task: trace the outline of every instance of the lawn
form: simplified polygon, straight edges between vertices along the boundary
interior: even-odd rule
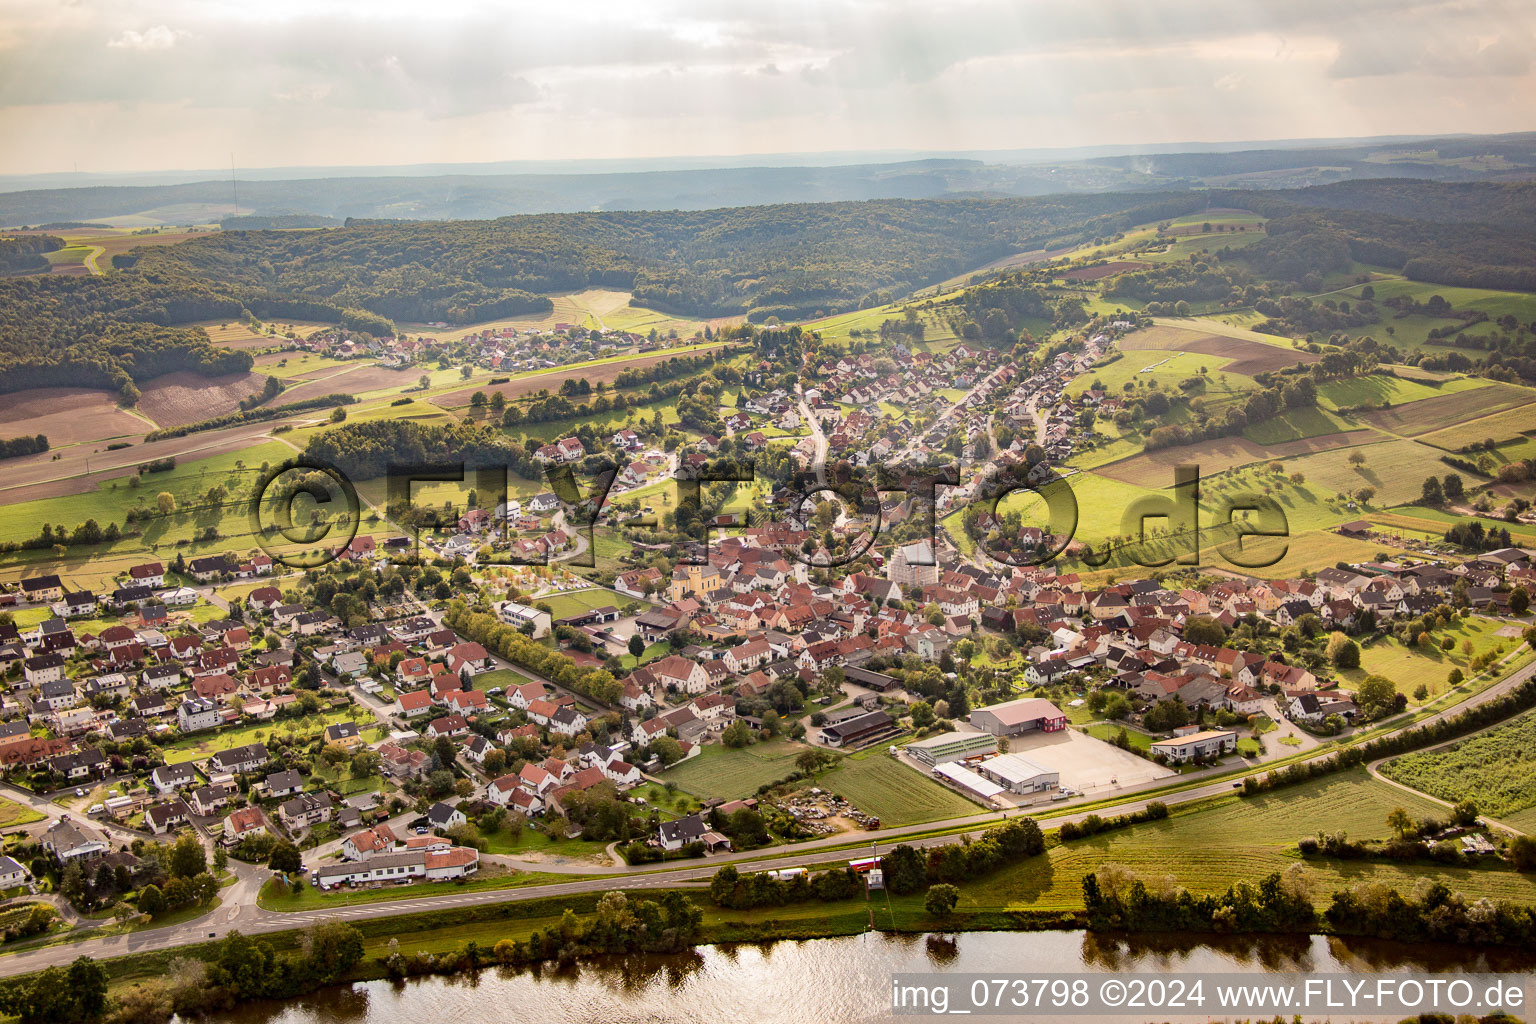
[[[323,730],[328,725],[343,721],[353,721],[359,723],[360,728],[374,724],[377,719],[369,712],[357,706],[347,709],[279,722],[258,722],[230,729],[193,734],[179,739],[165,748],[166,763],[176,763],[206,758],[216,752],[251,743],[261,742],[276,733],[295,738],[308,737]]]
[[[1386,777],[1452,803],[1470,797],[1483,813],[1499,818],[1536,806],[1536,791],[1530,784],[1536,768],[1536,713],[1527,713],[1446,748],[1411,753],[1385,763],[1380,770]]]
[[[630,669],[639,665],[643,665],[666,656],[671,650],[671,644],[665,640],[646,647],[638,659],[634,655],[627,653],[620,657],[621,665],[626,669]]]
[[[556,857],[581,859],[586,858],[605,858],[606,842],[575,839],[554,839],[543,832],[526,826],[515,836],[506,828],[492,834],[481,834],[486,843],[485,852],[491,854],[519,855],[540,854]],[[604,865],[594,862],[594,872],[600,871]]]
[[[884,827],[896,826],[979,813],[983,808],[888,756],[882,748],[846,758],[837,768],[820,777],[819,786],[843,797],[868,814],[878,817]]]
[[[23,825],[42,820],[46,817],[32,808],[8,799],[0,798],[0,830]]]
[[[698,755],[665,771],[661,778],[677,783],[678,787],[703,798],[735,799],[753,796],[760,785],[781,779],[795,772],[795,757],[810,747],[787,740],[779,739],[735,749],[713,744],[703,746]]]
[[[553,619],[557,620],[606,606],[619,607],[632,601],[632,599],[605,589],[596,588],[592,589],[542,596],[532,599],[532,603],[549,605]]]
[[[1122,726],[1118,724],[1102,723],[1086,727],[1086,731],[1088,735],[1100,740],[1111,743],[1115,740],[1123,728],[1132,748],[1144,751],[1149,750],[1153,737],[1137,729]]]
[[[477,690],[483,691],[499,687],[505,690],[520,686],[532,681],[529,677],[510,669],[496,669],[479,673],[474,676],[474,685]]]

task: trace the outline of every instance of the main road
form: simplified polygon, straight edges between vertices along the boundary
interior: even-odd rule
[[[232,906],[228,902],[202,918],[183,925],[53,945],[0,956],[0,976],[17,975],[68,962],[81,955],[105,958],[163,950],[217,938],[237,929],[246,934],[277,932],[333,920],[356,921],[415,913],[619,889],[636,890],[704,885],[721,864],[731,863],[743,869],[837,864],[861,853],[845,847],[861,838],[873,847],[903,840],[918,848],[955,841],[954,834],[911,838],[914,834],[942,829],[982,828],[1025,811],[981,813],[948,820],[852,835],[844,834],[785,847],[729,854],[671,867],[649,865],[603,868],[604,875],[567,881],[496,889],[465,891],[445,886],[440,894],[295,912],[268,911],[254,904],[255,871],[243,871],[238,894],[252,901]],[[1229,775],[1174,793],[1139,792],[1167,783],[1151,783],[1125,792],[1125,799],[1091,812],[1105,815],[1135,812],[1154,800],[1173,805],[1231,793],[1235,782]],[[1411,724],[1416,726],[1439,720],[1507,693],[1536,675],[1536,662],[1461,702]],[[1049,826],[1084,820],[1089,810],[1051,816]],[[1315,756],[1324,756],[1337,748],[1323,747]]]

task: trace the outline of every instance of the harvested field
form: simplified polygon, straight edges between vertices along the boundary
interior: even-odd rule
[[[1073,269],[1062,274],[1063,279],[1078,281],[1097,281],[1120,273],[1124,273],[1147,268],[1150,264],[1133,261],[1113,261],[1102,265]]]
[[[307,376],[306,382],[285,390],[277,400],[278,404],[287,404],[339,392],[355,395],[397,387],[415,386],[419,374],[406,370],[395,370],[371,364],[355,364],[350,367],[316,376]]]
[[[155,378],[143,386],[138,409],[162,428],[182,425],[226,414],[238,409],[241,400],[262,390],[266,375],[253,372],[215,377],[204,377],[190,372],[182,371]]]
[[[1247,339],[1220,335],[1195,329],[1159,325],[1128,334],[1117,343],[1123,351],[1150,349],[1176,351],[1223,357],[1234,360],[1223,368],[1224,372],[1253,376],[1258,373],[1277,370],[1300,362],[1309,364],[1318,361],[1319,356],[1299,350]]]
[[[1402,406],[1367,414],[1361,418],[1370,424],[1392,432],[1410,436],[1445,430],[1463,422],[1506,410],[1536,403],[1536,390],[1509,384],[1497,383],[1488,386],[1420,400]]]
[[[65,237],[99,246],[104,250],[96,259],[103,273],[112,266],[111,260],[116,255],[143,246],[155,246],[176,244],[192,238],[205,237],[214,232],[208,231],[180,232],[168,232],[140,235],[125,231],[121,233],[84,235],[76,239],[72,236]]]
[[[447,408],[467,406],[472,395],[479,390],[488,396],[498,392],[505,395],[508,400],[516,400],[543,390],[557,392],[562,381],[568,378],[584,379],[595,385],[599,382],[611,383],[626,369],[640,369],[680,355],[695,355],[708,350],[712,345],[664,352],[637,358],[616,360],[596,365],[553,369],[539,374],[516,378],[504,384],[492,386],[470,386],[445,394],[433,396],[433,401]]]
[[[30,389],[8,395],[0,405],[0,436],[11,437],[43,433],[55,449],[62,445],[117,438],[135,439],[148,431],[150,424],[119,407],[110,392],[75,388]]]
[[[95,491],[102,481],[132,475],[140,463],[171,457],[184,461],[189,458],[209,458],[260,444],[268,440],[265,435],[279,423],[269,422],[243,425],[147,443],[136,443],[130,448],[109,452],[81,445],[10,461],[0,482],[0,504]]]
[[[1134,456],[1096,468],[1095,473],[1124,482],[1147,487],[1166,487],[1172,483],[1174,466],[1190,463],[1199,467],[1204,476],[1257,462],[1289,458],[1371,443],[1381,438],[1374,431],[1361,429],[1317,436],[1262,446],[1243,437],[1220,438],[1181,447],[1168,448]]]

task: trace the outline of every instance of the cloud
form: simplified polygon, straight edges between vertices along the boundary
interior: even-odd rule
[[[772,5],[719,4],[717,0],[597,0],[516,8],[486,0],[270,0],[254,5],[209,4],[204,0],[114,0],[110,3],[0,0],[0,129],[25,130],[47,146],[12,146],[0,169],[119,163],[133,139],[191,139],[159,160],[208,167],[197,140],[219,153],[233,133],[247,163],[381,162],[431,151],[465,161],[538,156],[628,156],[863,148],[980,149],[1438,131],[1528,130],[1536,75],[1529,55],[1536,32],[1536,5],[1526,0],[1083,0],[956,0],[940,5],[900,0],[780,0]]]
[[[1362,35],[1345,41],[1328,73],[1333,77],[1342,79],[1381,76],[1398,76],[1454,78],[1504,77],[1522,77],[1531,70],[1530,48],[1536,43],[1528,34],[1522,41],[1506,35],[1490,40],[1467,34],[1441,34],[1419,38],[1396,35]]]
[[[129,50],[143,52],[168,50],[175,46],[178,39],[186,35],[186,32],[173,30],[162,24],[153,27],[141,32],[130,29],[124,30],[121,35],[108,41],[106,45],[109,49]]]

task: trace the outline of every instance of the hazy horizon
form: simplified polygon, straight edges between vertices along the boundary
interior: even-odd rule
[[[661,5],[587,4],[520,17],[475,0],[445,0],[428,10],[396,2],[271,2],[259,8],[170,0],[60,5],[42,0],[10,0],[0,8],[0,132],[19,142],[0,153],[0,175],[184,173],[203,168],[329,169],[606,160],[740,161],[789,154],[931,155],[1115,147],[1241,145],[1251,141],[1505,133],[1533,128],[1535,8],[1493,0],[1370,0],[1347,11],[1318,0],[1275,6],[1249,0],[1213,8],[1188,0],[1146,6],[1125,0],[1100,0],[1068,7],[986,0],[917,11],[895,3],[807,4],[727,11],[688,0]]]

